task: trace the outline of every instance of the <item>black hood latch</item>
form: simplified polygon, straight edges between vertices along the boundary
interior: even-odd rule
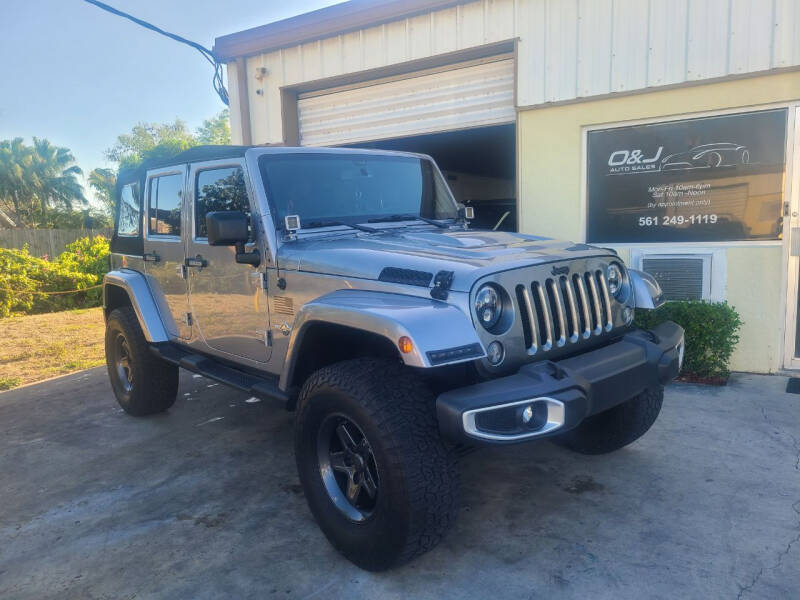
[[[442,270],[442,271],[437,272],[434,278],[434,286],[430,291],[431,297],[438,300],[446,300],[448,297],[448,291],[452,284],[455,272]]]

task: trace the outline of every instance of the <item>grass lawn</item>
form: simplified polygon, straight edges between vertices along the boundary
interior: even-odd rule
[[[102,308],[94,308],[35,315],[16,316],[0,319],[0,390],[5,390],[56,376],[97,366],[104,364],[104,324]]]

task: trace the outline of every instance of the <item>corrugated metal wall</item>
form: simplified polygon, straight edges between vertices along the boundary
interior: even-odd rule
[[[282,141],[280,87],[398,63],[519,37],[517,106],[538,104],[800,65],[800,0],[481,0],[249,58],[246,62],[253,141],[257,143]],[[261,79],[255,78],[261,67],[267,70]],[[234,136],[241,132],[234,121]]]

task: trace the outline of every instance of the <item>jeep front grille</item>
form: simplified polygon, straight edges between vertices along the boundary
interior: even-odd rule
[[[600,269],[555,277],[516,286],[516,294],[521,316],[525,344],[528,354],[533,355],[540,351],[546,352],[554,347],[560,347],[599,335],[613,328],[612,309],[605,274]]]

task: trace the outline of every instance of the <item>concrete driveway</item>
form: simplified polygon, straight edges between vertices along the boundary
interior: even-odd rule
[[[311,519],[295,472],[291,441],[292,415],[190,374],[183,374],[178,403],[166,414],[144,419],[130,418],[116,408],[103,368],[0,394],[0,598],[556,598],[798,598],[800,590],[800,397],[783,393],[786,378],[737,375],[726,389],[677,384],[669,388],[661,418],[642,440],[615,454],[598,457],[577,456],[545,442],[476,452],[462,459],[463,506],[459,521],[437,549],[402,569],[380,574],[361,572],[334,552]]]

